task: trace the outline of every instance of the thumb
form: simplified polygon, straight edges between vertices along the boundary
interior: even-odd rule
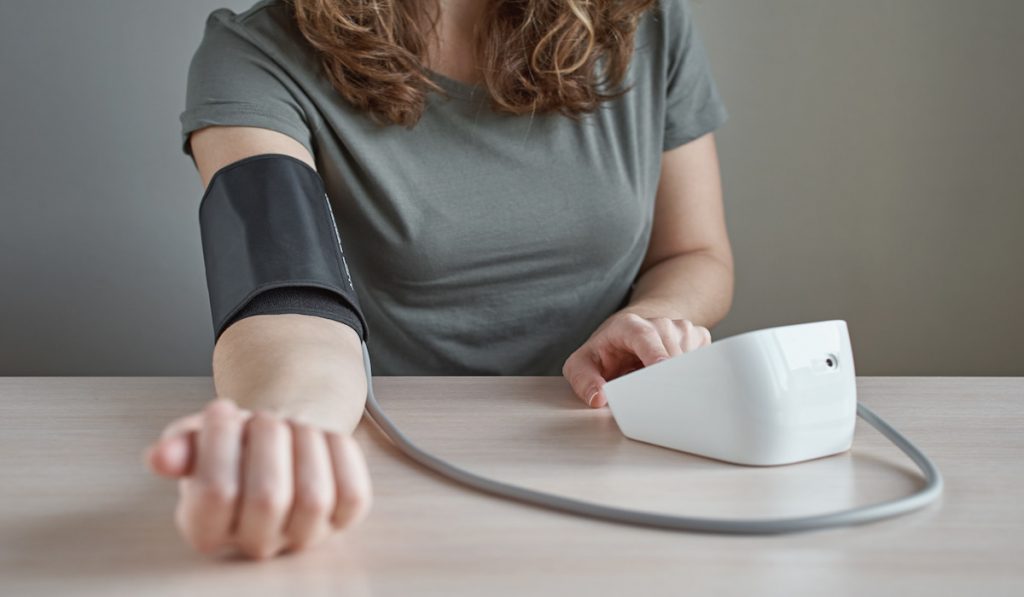
[[[195,447],[195,431],[188,431],[163,437],[149,446],[145,453],[145,460],[151,470],[157,474],[170,478],[177,478],[189,475],[191,471]]]
[[[168,424],[162,432],[159,439],[146,448],[144,455],[144,459],[149,468],[155,473],[165,477],[176,478],[190,474],[196,448],[196,433],[201,426],[202,413],[193,413],[179,418]]]
[[[603,406],[607,403],[603,393],[602,388],[605,382],[598,364],[597,359],[592,350],[584,348],[575,352],[568,358],[563,366],[563,374],[569,383],[577,397],[594,409]]]

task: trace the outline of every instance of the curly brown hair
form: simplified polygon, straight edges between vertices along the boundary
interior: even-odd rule
[[[474,29],[474,47],[483,75],[483,84],[495,111],[517,114],[556,111],[574,119],[597,108],[598,104],[628,92],[631,87],[605,94],[597,88],[605,84],[612,90],[622,83],[633,55],[635,30],[642,14],[658,0],[490,0],[480,23]],[[366,111],[379,124],[398,124],[411,128],[423,114],[428,91],[446,92],[431,79],[424,65],[428,44],[438,40],[434,34],[440,11],[439,0],[287,0],[302,35],[317,52],[325,72],[333,87],[351,104]],[[598,78],[598,60],[603,61],[603,79]]]

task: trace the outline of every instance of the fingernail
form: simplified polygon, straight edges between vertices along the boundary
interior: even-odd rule
[[[599,392],[599,390],[594,390],[590,395],[587,401],[588,406],[592,406],[593,403],[597,396]]]

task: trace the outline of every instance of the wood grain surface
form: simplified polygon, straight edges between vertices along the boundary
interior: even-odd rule
[[[0,594],[5,595],[464,595],[1023,595],[1024,587],[1024,378],[858,377],[858,397],[915,442],[936,461],[947,481],[942,502],[908,516],[863,526],[770,537],[714,536],[629,527],[552,512],[474,492],[427,472],[401,455],[368,419],[355,433],[368,456],[375,494],[374,510],[363,524],[307,551],[262,562],[195,554],[178,536],[172,520],[176,483],[150,475],[142,461],[142,450],[170,419],[201,408],[212,395],[211,378],[0,377]],[[912,463],[861,420],[851,452],[783,467],[746,468],[631,441],[620,434],[608,410],[584,408],[561,377],[377,377],[373,384],[382,406],[413,440],[439,455],[475,471],[532,487],[611,504],[683,514],[718,516],[785,516],[823,512],[911,493],[922,482]]]

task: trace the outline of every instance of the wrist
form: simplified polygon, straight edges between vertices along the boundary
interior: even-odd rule
[[[685,319],[688,317],[681,313],[679,308],[668,301],[654,297],[645,297],[632,300],[624,307],[615,313],[630,313],[638,315],[645,318],[651,318],[666,317],[672,319]]]
[[[312,363],[308,361],[294,366],[282,365],[266,377],[263,383],[251,386],[237,396],[231,396],[241,407],[253,410],[264,410],[285,418],[335,432],[349,434],[355,429],[362,415],[367,390],[365,374],[345,362],[329,366],[325,363]]]
[[[240,407],[253,411],[260,410],[333,431],[349,433],[358,425],[365,402],[367,382],[363,365],[361,343],[353,330],[344,324],[321,318],[290,314],[254,316],[240,320],[227,329],[214,349],[213,367],[216,395],[233,399]]]

